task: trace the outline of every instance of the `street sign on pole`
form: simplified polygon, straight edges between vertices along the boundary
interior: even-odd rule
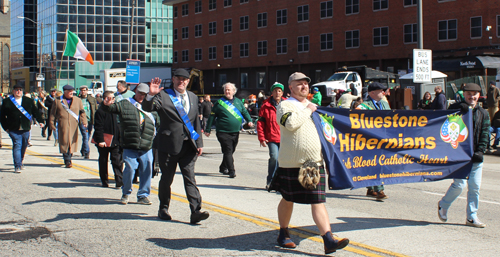
[[[432,50],[418,49],[413,49],[413,83],[428,83],[432,82]]]
[[[139,84],[140,82],[140,60],[137,60],[130,59],[126,60],[126,83],[129,84]]]
[[[40,73],[38,74],[36,74],[36,80],[39,81],[44,81],[45,80],[44,75],[45,74]]]

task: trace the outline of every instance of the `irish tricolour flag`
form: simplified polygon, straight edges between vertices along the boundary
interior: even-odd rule
[[[67,38],[65,50],[63,56],[68,56],[88,61],[89,63],[93,65],[94,64],[93,59],[92,57],[83,43],[76,34],[68,30],[67,33]]]

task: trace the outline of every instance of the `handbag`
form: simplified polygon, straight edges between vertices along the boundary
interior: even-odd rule
[[[299,183],[305,188],[305,189],[310,190],[316,189],[316,187],[320,180],[320,169],[318,165],[314,161],[308,160],[301,167],[299,171],[298,178]]]

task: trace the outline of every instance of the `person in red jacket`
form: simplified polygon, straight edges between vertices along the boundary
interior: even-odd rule
[[[284,100],[283,95],[284,86],[276,81],[271,88],[271,96],[263,102],[262,106],[259,112],[259,116],[257,128],[258,138],[262,147],[268,146],[269,150],[268,174],[267,179],[266,190],[268,190],[271,181],[274,173],[278,166],[278,155],[280,143],[280,128],[276,118],[276,107],[280,104],[281,100]]]

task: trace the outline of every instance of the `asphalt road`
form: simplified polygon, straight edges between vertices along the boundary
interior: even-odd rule
[[[172,188],[174,195],[170,210],[174,220],[169,222],[157,219],[158,203],[157,193],[158,177],[153,178],[152,206],[135,204],[135,187],[129,205],[120,205],[121,190],[101,187],[98,175],[97,150],[91,145],[91,160],[85,160],[76,154],[73,169],[62,168],[62,158],[53,142],[41,138],[39,127],[34,127],[32,137],[33,146],[29,148],[25,160],[26,169],[20,174],[14,174],[10,139],[4,131],[0,154],[0,255],[6,256],[250,256],[315,256],[323,254],[323,244],[312,219],[309,205],[295,205],[291,223],[292,237],[299,247],[290,251],[275,246],[278,226],[276,208],[281,196],[264,190],[268,155],[267,148],[260,147],[255,135],[241,134],[235,157],[237,178],[230,179],[217,172],[222,156],[215,134],[205,140],[204,154],[199,158],[196,166],[197,182],[204,201],[203,209],[210,212],[210,218],[199,225],[189,225],[189,207],[186,200],[181,176],[177,173]],[[354,190],[327,191],[327,206],[334,234],[351,239],[351,245],[333,255],[344,256],[498,256],[500,236],[500,176],[498,156],[485,155],[479,212],[479,218],[488,225],[483,229],[465,226],[466,192],[450,207],[447,224],[437,218],[437,202],[450,184],[452,180],[424,183],[392,185],[386,187],[387,201],[378,202],[364,196],[366,191],[362,189]]]

